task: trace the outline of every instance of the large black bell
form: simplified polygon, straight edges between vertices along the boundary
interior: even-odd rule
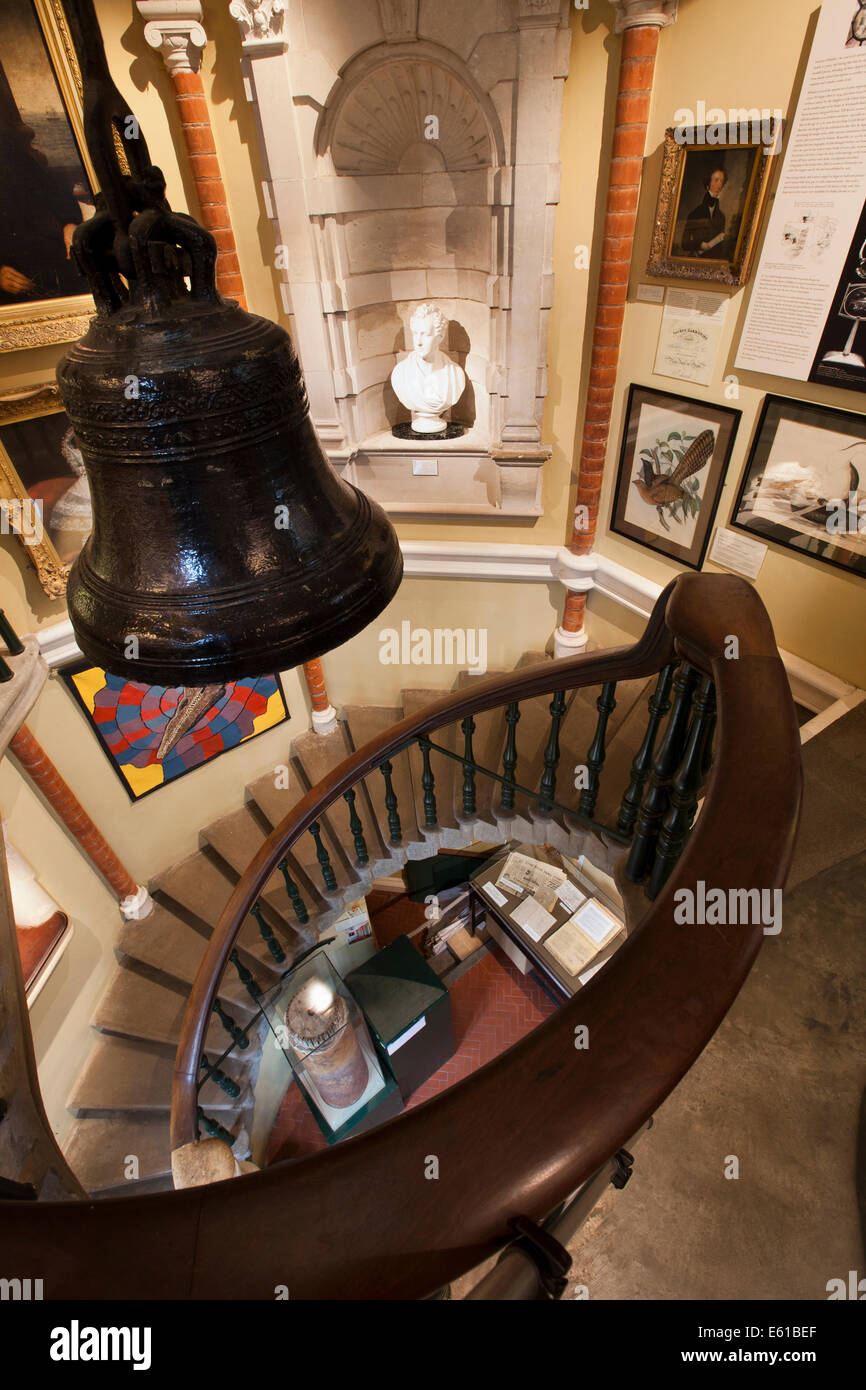
[[[112,131],[128,133],[131,114],[109,78],[91,0],[71,0],[70,16],[85,80],[85,131],[102,190],[96,216],[76,231],[73,251],[94,292],[98,312],[85,336],[66,353],[58,368],[58,382],[87,470],[93,502],[94,529],[69,577],[67,603],[76,638],[85,656],[112,673],[167,686],[203,686],[293,667],[347,641],[379,614],[399,587],[403,564],[395,531],[379,506],[337,476],[316,439],[297,354],[283,328],[219,298],[214,281],[216,246],[211,235],[191,218],[171,212],[140,133],[125,146],[130,172],[119,168]]]

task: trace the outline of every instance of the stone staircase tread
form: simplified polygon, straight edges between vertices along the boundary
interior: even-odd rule
[[[88,1192],[94,1194],[107,1189],[122,1188],[133,1156],[137,1166],[136,1177],[145,1180],[170,1174],[170,1127],[168,1115],[160,1114],[146,1114],[137,1116],[111,1117],[88,1117],[80,1119],[74,1125],[64,1150],[67,1161]],[[136,1180],[129,1180],[129,1192],[135,1192]]]
[[[305,795],[307,789],[293,757],[286,766],[287,771],[278,788],[273,771],[247,785],[247,792],[271,827],[277,826]],[[302,880],[298,885],[309,910],[311,894],[315,896],[317,910],[326,904],[327,895],[312,833],[308,831],[301,835],[292,847],[290,855],[290,873],[299,881],[291,865],[300,868]],[[326,822],[322,828],[322,839],[331,859],[338,885],[343,886],[355,880],[355,875],[347,867],[348,862],[338,848]]]
[[[90,1024],[99,1031],[154,1042],[178,1044],[187,995],[143,976],[121,965],[116,970],[96,1007]],[[215,1015],[206,1034],[206,1046],[220,1054],[232,1041]],[[236,1011],[232,1006],[230,1010],[239,1026],[245,1026],[254,1013],[253,1009]]]
[[[415,810],[415,794],[407,753],[401,753],[390,758],[392,769],[391,780],[397,799],[397,811],[401,824],[401,845],[424,843],[426,836],[419,830]],[[345,705],[344,712],[354,747],[358,749],[403,719],[402,707],[371,705]],[[385,803],[385,783],[382,773],[374,769],[364,780],[385,844],[390,848],[391,840]]]
[[[292,750],[310,787],[315,786],[347,757],[351,750],[345,723],[342,719],[330,734],[320,735],[312,731],[302,734],[293,740]],[[356,794],[354,808],[362,824],[362,830],[368,853],[368,864],[385,856],[385,843],[381,838],[375,816],[362,787],[355,787]],[[340,842],[355,872],[361,874],[366,866],[358,866],[352,832],[349,824],[350,815],[347,803],[341,798],[332,805],[324,818]]]
[[[213,864],[209,858],[200,851],[196,851],[154,877],[150,884],[151,892],[161,891],[190,910],[203,923],[211,929],[215,927],[233,888],[232,880]]]
[[[204,827],[201,833],[202,837],[239,878],[253,859],[266,838],[263,830],[250,805],[246,802],[242,806]],[[278,888],[282,883],[282,875],[276,870],[265,886],[266,891]]]
[[[149,1111],[170,1111],[175,1053],[165,1045],[103,1034],[95,1039],[91,1051],[67,1101],[67,1107],[75,1113]],[[205,1108],[238,1111],[243,1105],[247,1088],[244,1068],[235,1060],[229,1057],[221,1067],[241,1088],[240,1096],[232,1099],[212,1080],[207,1081],[201,1091],[201,1103]]]

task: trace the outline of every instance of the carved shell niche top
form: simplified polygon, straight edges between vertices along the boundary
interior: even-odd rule
[[[429,61],[408,58],[386,63],[369,72],[346,98],[338,114],[331,142],[331,152],[337,172],[345,174],[383,174],[424,170],[471,171],[491,165],[491,143],[486,123],[473,94],[452,72]],[[439,127],[430,124],[429,117],[435,117]]]

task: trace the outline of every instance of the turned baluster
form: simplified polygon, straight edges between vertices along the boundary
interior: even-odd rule
[[[668,806],[668,789],[684,748],[694,687],[698,679],[698,671],[684,663],[674,676],[672,706],[658,752],[654,761],[648,788],[638,813],[633,840],[626,868],[626,876],[631,881],[637,882],[645,875],[654,851],[659,827]]]
[[[349,825],[353,838],[356,855],[356,862],[359,867],[365,866],[369,860],[369,856],[363,832],[363,825],[356,809],[356,793],[352,788],[343,793],[343,797],[347,804],[349,812]]]
[[[630,783],[623,797],[617,822],[617,828],[628,834],[632,833],[639,810],[645,785],[649,777],[659,728],[664,717],[670,709],[670,691],[677,663],[671,663],[663,668],[659,674],[655,689],[648,702],[649,719],[643,741],[632,763]]]
[[[285,962],[285,955],[270,925],[264,917],[260,904],[256,903],[250,910],[252,915],[258,923],[260,933],[272,957],[278,963]]]
[[[393,787],[392,778],[393,768],[391,762],[386,760],[379,765],[385,784],[385,802],[391,843],[397,845],[402,841],[402,829],[398,811],[398,799]]]
[[[204,1128],[210,1136],[223,1140],[231,1147],[235,1141],[235,1136],[221,1125],[218,1121],[207,1115],[201,1107],[197,1107],[197,1115],[200,1128]]]
[[[549,707],[551,718],[551,726],[550,733],[543,757],[544,767],[540,788],[539,812],[546,815],[551,812],[556,782],[556,774],[560,754],[559,743],[559,734],[566,707],[566,696],[564,691],[556,691]]]
[[[321,868],[324,883],[327,890],[332,891],[337,891],[337,882],[328,853],[322,842],[320,824],[314,821],[309,827],[309,831],[313,838],[316,850],[316,856]]]
[[[206,1072],[208,1077],[229,1096],[234,1099],[238,1098],[241,1093],[241,1088],[238,1083],[220,1068],[209,1061],[207,1057],[203,1052],[200,1061],[200,1066]]]
[[[501,810],[505,813],[513,811],[515,803],[515,773],[517,761],[516,736],[516,726],[521,716],[518,702],[513,702],[506,707],[505,715],[507,734],[503,758],[503,771],[505,782],[502,788],[501,803]]]
[[[616,682],[608,682],[602,685],[601,693],[596,702],[598,716],[594,738],[587,754],[587,786],[581,791],[578,806],[580,813],[591,818],[594,812],[599,788],[600,774],[605,758],[605,744],[607,723],[616,706]]]
[[[243,1050],[249,1046],[249,1040],[242,1028],[238,1025],[229,1013],[223,1007],[219,1001],[215,1001],[212,1006],[212,1012],[216,1014],[225,1031],[230,1035],[235,1046]]]
[[[303,924],[309,922],[309,915],[298,888],[288,871],[287,862],[284,858],[279,864],[284,880],[287,892],[298,920]]]
[[[650,875],[648,897],[655,898],[669,876],[683,849],[692,824],[697,806],[699,789],[704,779],[703,771],[707,739],[712,734],[715,697],[712,677],[705,677],[701,681],[694,698],[694,710],[682,759],[673,777],[669,792],[669,806],[659,830],[655,856]]]
[[[236,948],[229,954],[229,959],[234,966],[240,980],[255,1003],[258,1003],[263,991],[251,973],[240,959]]]
[[[421,783],[423,791],[423,800],[425,815],[425,826],[434,828],[438,823],[438,812],[435,794],[435,781],[430,760],[430,740],[425,737],[419,737],[417,741],[422,754],[422,770]]]
[[[475,814],[476,808],[475,767],[472,740],[476,725],[472,716],[466,716],[461,723],[461,728],[464,735],[464,744],[462,802],[464,815],[471,816]]]

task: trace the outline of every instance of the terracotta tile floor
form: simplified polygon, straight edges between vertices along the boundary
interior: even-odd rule
[[[557,1006],[530,977],[524,977],[496,946],[449,987],[457,1048],[451,1059],[413,1094],[405,1109],[414,1108],[484,1065],[523,1037],[555,1011]],[[296,1084],[292,1084],[281,1106],[271,1137],[268,1154],[268,1163],[305,1156],[327,1146],[318,1128]]]

